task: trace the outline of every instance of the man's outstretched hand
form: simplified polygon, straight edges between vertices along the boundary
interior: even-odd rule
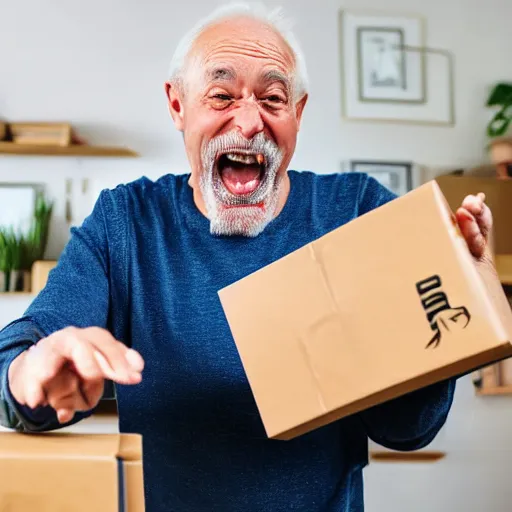
[[[81,329],[70,327],[57,332],[41,340],[16,358],[10,365],[8,376],[10,390],[14,398],[21,404],[32,408],[49,405],[55,410],[60,423],[66,423],[74,417],[75,412],[90,410],[97,405],[103,393],[105,378],[121,384],[135,384],[140,383],[144,362],[139,353],[118,341],[106,330],[94,327]]]
[[[465,197],[460,208],[457,209],[456,216],[459,227],[468,245],[470,251],[476,260],[481,260],[489,256],[490,258],[489,238],[492,228],[493,222],[491,210],[485,203],[485,196],[482,192],[475,195],[469,195]]]

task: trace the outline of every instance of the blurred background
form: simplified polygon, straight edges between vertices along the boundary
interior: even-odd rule
[[[69,237],[69,227],[81,224],[101,190],[145,176],[155,179],[166,173],[184,173],[189,171],[180,133],[175,130],[167,110],[164,85],[171,56],[182,33],[217,4],[210,1],[132,0],[45,0],[0,1],[0,218],[0,328],[21,315],[41,286]],[[310,92],[296,153],[290,167],[325,173],[360,170],[370,173],[400,194],[438,176],[446,177],[446,189],[455,203],[468,187],[466,178],[477,178],[493,198],[493,209],[499,210],[501,278],[506,288],[512,281],[507,273],[512,244],[512,204],[502,194],[512,197],[508,175],[512,159],[512,138],[508,123],[512,117],[512,2],[508,0],[387,0],[362,0],[350,3],[337,0],[284,0],[279,3],[293,19],[309,70]],[[461,379],[450,419],[435,441],[422,452],[399,457],[371,445],[372,457],[365,474],[366,509],[370,512],[507,512],[512,510],[512,486],[508,483],[512,467],[512,393],[505,364]],[[92,418],[76,429],[116,429],[116,415],[111,411]]]

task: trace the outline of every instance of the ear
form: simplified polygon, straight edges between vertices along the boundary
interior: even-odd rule
[[[184,113],[183,104],[182,100],[181,95],[176,86],[170,82],[166,82],[164,87],[168,102],[168,109],[176,127],[179,131],[183,131],[184,127]]]
[[[304,108],[307,102],[308,96],[307,94],[303,94],[305,95],[296,103],[295,107],[296,111],[296,116],[299,129],[300,127],[301,121]]]

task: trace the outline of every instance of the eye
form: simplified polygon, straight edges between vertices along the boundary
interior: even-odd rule
[[[222,93],[218,92],[220,93],[215,93],[209,96],[209,100],[210,104],[214,109],[221,110],[228,107],[233,102],[233,97],[227,93]]]
[[[270,110],[277,110],[283,107],[287,102],[286,98],[284,96],[277,94],[270,94],[263,97],[262,101],[266,108]]]
[[[284,102],[283,98],[277,95],[271,95],[266,98],[267,101],[279,103]]]
[[[229,101],[232,99],[229,95],[225,94],[215,94],[213,97],[216,99],[224,101]]]
[[[286,103],[286,99],[281,96],[277,95],[273,94],[275,95],[269,95],[263,98],[264,101],[269,104],[273,105],[277,105],[281,104]]]

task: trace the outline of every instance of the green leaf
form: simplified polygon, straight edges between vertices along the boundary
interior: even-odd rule
[[[512,119],[511,117],[507,117],[503,114],[503,110],[499,111],[493,118],[489,124],[487,129],[487,133],[489,137],[499,137],[505,135],[508,130],[508,128]]]
[[[487,106],[497,106],[512,105],[512,83],[498,83],[491,92],[487,101]]]

